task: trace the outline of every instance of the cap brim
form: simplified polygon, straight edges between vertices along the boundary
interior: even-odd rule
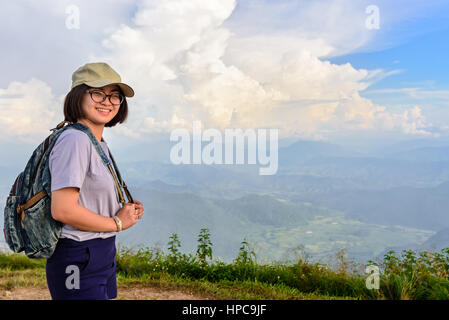
[[[128,85],[124,83],[119,82],[113,82],[105,80],[95,80],[97,81],[84,82],[84,84],[88,85],[88,86],[96,88],[100,88],[109,85],[115,84],[119,86],[126,97],[133,97],[134,95],[134,90]]]

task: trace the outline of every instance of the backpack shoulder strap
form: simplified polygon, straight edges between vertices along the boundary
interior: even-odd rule
[[[69,125],[75,129],[82,131],[87,134],[103,162],[108,169],[112,176],[115,184],[116,190],[118,194],[119,202],[123,205],[125,204],[125,200],[123,196],[122,189],[119,184],[120,180],[121,186],[125,186],[116,166],[115,162],[113,160],[113,164],[116,170],[118,178],[116,176],[109,160],[103,149],[96,138],[88,127],[82,124],[77,122]],[[124,188],[129,201],[132,202],[132,198],[128,190]],[[110,153],[110,155],[112,161],[112,156]]]
[[[109,148],[108,149],[109,155],[110,157],[115,170],[116,174],[121,186],[122,186],[128,199],[128,203],[129,202],[133,203],[134,202],[132,197],[129,191],[125,182],[122,178],[120,172],[112,154]]]

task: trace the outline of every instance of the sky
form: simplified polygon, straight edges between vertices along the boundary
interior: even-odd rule
[[[63,119],[62,105],[64,97],[70,89],[72,73],[85,63],[103,61],[111,65],[136,92],[135,97],[129,99],[130,113],[126,123],[105,131],[105,137],[117,147],[132,144],[144,144],[161,138],[178,128],[192,129],[193,121],[200,120],[205,129],[248,128],[277,128],[281,139],[299,139],[365,143],[388,143],[410,139],[441,139],[449,137],[449,89],[447,52],[449,48],[449,2],[436,0],[423,1],[277,0],[169,0],[163,1],[147,0],[89,1],[85,0],[37,1],[20,0],[1,4],[0,19],[2,49],[0,63],[0,146],[6,147],[11,139],[33,146],[44,139],[55,125]]]

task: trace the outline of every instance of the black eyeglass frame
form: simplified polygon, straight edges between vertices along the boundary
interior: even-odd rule
[[[95,90],[89,89],[85,91],[87,92],[85,93],[89,93],[92,100],[93,101],[98,103],[102,103],[103,102],[108,98],[110,103],[115,106],[118,106],[122,104],[125,98],[122,94],[115,94],[117,93],[109,94],[109,95],[104,92],[100,90]],[[97,92],[102,94],[103,95],[103,99],[100,101],[95,101],[92,95],[93,92]],[[115,95],[117,95],[120,99],[120,103],[116,104],[111,101],[111,97]]]

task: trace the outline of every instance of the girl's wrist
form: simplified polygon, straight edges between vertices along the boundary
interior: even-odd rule
[[[120,219],[116,216],[113,216],[112,218],[114,221],[116,226],[116,230],[115,231],[119,232],[123,230],[122,227],[122,223]]]

